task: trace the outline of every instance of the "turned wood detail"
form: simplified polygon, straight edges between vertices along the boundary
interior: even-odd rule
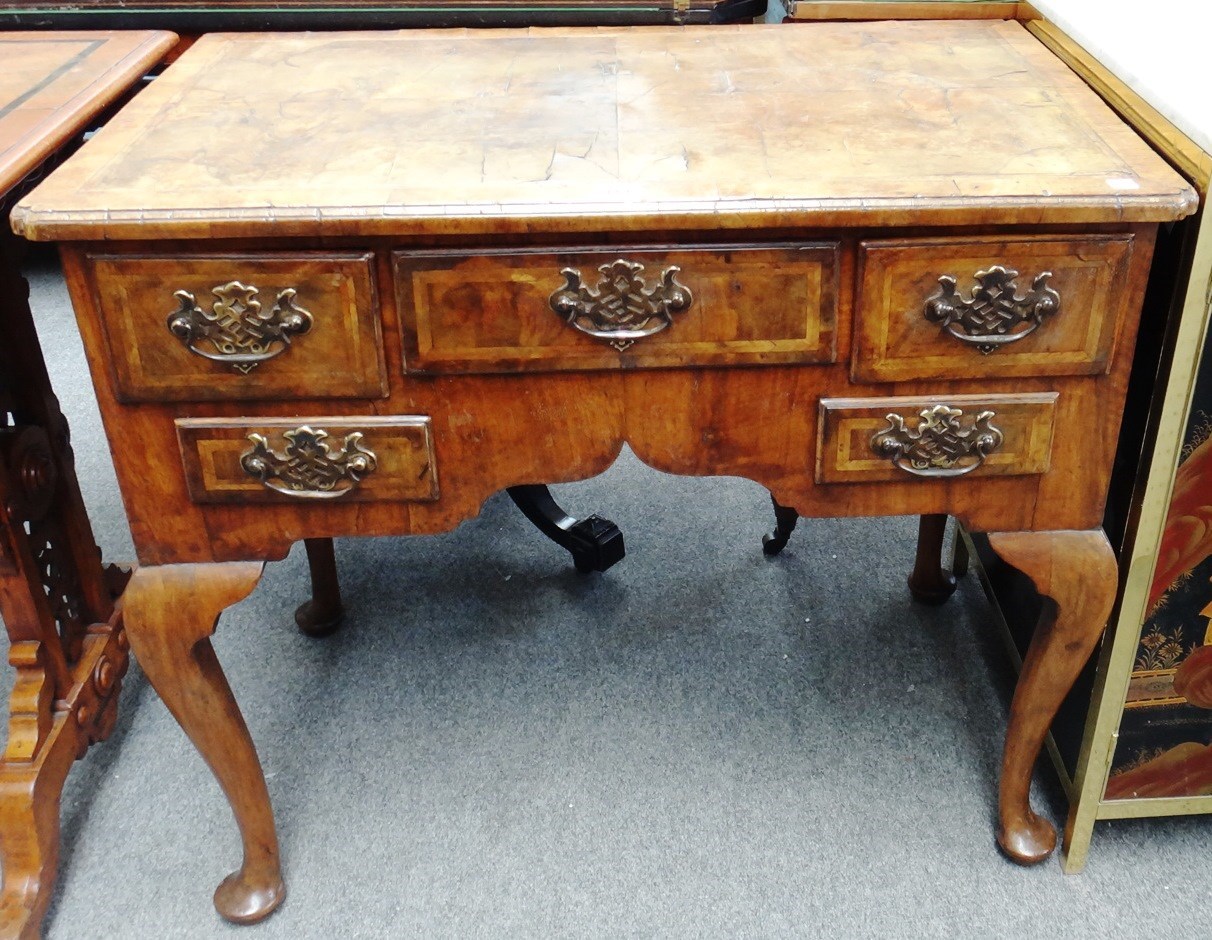
[[[72,763],[84,755],[90,745],[107,738],[116,720],[118,696],[129,659],[128,642],[117,611],[107,623],[93,625],[83,640],[82,653],[72,670],[72,686],[66,699],[51,700],[47,693],[49,683],[40,657],[42,646],[32,641],[15,642],[9,658],[19,671],[10,702],[10,746],[0,767],[0,862],[4,870],[3,894],[0,898],[0,937],[37,937],[50,900],[58,866],[60,826],[60,796]],[[47,729],[31,752],[35,726],[47,719]]]
[[[922,604],[939,605],[946,601],[956,590],[956,575],[942,568],[942,552],[948,518],[946,514],[923,514],[919,520],[918,541],[913,569],[908,578],[908,585],[913,598]]]
[[[1030,642],[1011,704],[999,792],[997,842],[1006,854],[1020,864],[1034,864],[1048,857],[1056,846],[1055,826],[1035,813],[1028,802],[1031,776],[1052,719],[1103,632],[1116,596],[1118,573],[1115,556],[1102,529],[1086,531],[989,533],[990,546],[1004,561],[1026,574],[1043,597],[1049,599]]]
[[[0,543],[0,603],[12,642],[27,640],[43,644],[42,657],[57,697],[65,697],[70,687],[70,663],[78,658],[89,625],[106,622],[113,611],[113,602],[77,483],[68,427],[50,383],[28,305],[29,286],[19,274],[20,248],[13,236],[0,234],[0,328],[5,340],[0,349],[0,521],[4,531]]]
[[[614,523],[595,514],[579,519],[566,513],[554,499],[548,487],[540,484],[512,486],[507,491],[517,507],[545,536],[569,552],[577,571],[583,574],[606,571],[625,556],[625,548],[622,534]],[[309,636],[320,638],[331,635],[339,627],[344,613],[333,540],[329,538],[312,538],[303,540],[311,582],[311,597],[296,609],[295,619],[300,631]]]
[[[215,908],[226,920],[242,924],[258,922],[278,907],[286,896],[280,869],[279,850],[265,779],[249,732],[210,641],[222,611],[246,597],[258,583],[264,566],[259,561],[218,564],[158,566],[138,569],[127,590],[124,605],[131,646],[150,682],[212,770],[231,806],[244,844],[241,868],[224,878],[214,893]]]
[[[317,638],[329,636],[339,627],[344,614],[333,540],[329,538],[304,539],[304,546],[308,563],[312,596],[295,610],[295,619],[299,630],[306,635]]]
[[[944,514],[923,514],[920,518],[914,567],[908,578],[908,586],[914,599],[924,604],[937,605],[946,601],[956,589],[956,579],[963,571],[948,572],[942,567],[941,558],[948,516]],[[763,553],[769,556],[777,556],[786,546],[801,517],[795,509],[780,504],[772,495],[771,499],[776,519],[775,530],[762,536]]]

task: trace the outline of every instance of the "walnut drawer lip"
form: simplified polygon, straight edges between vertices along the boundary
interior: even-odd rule
[[[1139,247],[1133,232],[1096,235],[995,235],[957,239],[938,238],[876,239],[860,241],[851,374],[855,381],[888,382],[928,379],[1000,378],[1105,374],[1109,370],[1120,332],[1132,313],[1134,291],[1129,270],[1136,250],[1149,251],[1148,244]],[[1059,298],[1059,309],[1020,338],[983,351],[962,326],[933,321],[926,314],[927,300],[943,297],[940,277],[955,278],[955,295],[947,301],[957,307],[972,301],[978,274],[998,266],[1018,273],[1013,282],[1019,303],[1011,315],[1026,317],[1038,275],[1049,274],[1041,286]],[[1010,334],[1020,333],[1032,325],[1028,319],[1011,327]]]
[[[1051,467],[1052,440],[1058,392],[1012,394],[912,396],[901,397],[826,399],[820,400],[815,478],[818,483],[882,482],[920,482],[924,487],[983,477],[1045,474]],[[915,475],[876,453],[871,446],[872,437],[889,427],[888,415],[899,415],[911,429],[917,425],[922,411],[943,404],[962,410],[964,420],[970,421],[980,412],[993,411],[992,424],[1004,435],[1003,443],[977,467],[962,477],[934,478]]]
[[[699,365],[814,364],[835,362],[841,247],[837,241],[741,244],[442,250],[403,250],[393,253],[395,285],[403,335],[405,372],[417,374],[471,374],[679,367]],[[643,306],[645,296],[669,297],[664,279],[673,268],[677,288],[690,292],[690,306],[670,312],[668,326],[629,341],[593,335],[555,311],[553,297],[558,293],[575,293],[594,315],[576,318],[583,328],[608,306]],[[619,261],[642,265],[635,284],[616,292],[604,267]]]
[[[194,503],[285,503],[318,507],[329,500],[320,501],[271,489],[241,467],[241,458],[255,447],[249,435],[262,434],[275,452],[281,452],[287,443],[283,433],[303,427],[327,432],[327,443],[339,451],[348,434],[361,434],[360,445],[372,452],[377,464],[355,487],[331,500],[337,502],[433,501],[440,497],[431,421],[425,414],[382,417],[316,416],[285,419],[231,418],[177,419],[175,423],[189,495]]]
[[[388,390],[373,264],[373,251],[202,252],[177,254],[89,252],[85,255],[118,399],[124,402],[267,400],[306,398],[383,398]],[[288,310],[300,308],[310,316],[310,328],[273,345],[274,355],[242,369],[210,339],[198,337],[187,342],[171,331],[168,320],[192,307],[206,318],[222,313],[220,293],[233,286],[256,289],[247,296],[266,316],[282,303]]]

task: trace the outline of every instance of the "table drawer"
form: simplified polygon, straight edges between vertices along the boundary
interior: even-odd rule
[[[398,252],[394,255],[396,289],[403,328],[406,372],[435,374],[522,372],[741,364],[829,363],[835,361],[839,254],[836,243],[752,247],[697,247],[672,250],[626,249],[558,251]]]
[[[370,253],[219,254],[156,256],[92,254],[88,257],[119,397],[122,401],[378,398],[386,395],[387,386]]]
[[[321,417],[263,420],[255,418],[215,419],[177,419],[176,425],[190,497],[196,503],[367,501],[434,501],[439,493],[430,419],[426,416],[389,417]]]
[[[1085,237],[970,238],[959,240],[910,239],[861,242],[859,249],[859,287],[851,374],[855,380],[881,382],[941,378],[977,378],[1088,375],[1107,371],[1118,333],[1136,293],[1127,283],[1134,238],[1129,234]]]
[[[966,476],[1003,476],[1043,474],[1050,468],[1056,392],[1009,395],[914,397],[867,399],[823,399],[820,404],[816,475],[818,483],[866,482],[951,479]]]

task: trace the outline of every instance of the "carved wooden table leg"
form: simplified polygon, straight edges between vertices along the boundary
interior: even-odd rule
[[[622,533],[614,523],[595,514],[579,520],[567,514],[555,501],[548,487],[542,484],[511,486],[507,491],[512,500],[529,521],[550,539],[571,553],[576,571],[583,573],[604,572],[625,556],[625,549]]]
[[[918,602],[931,605],[943,604],[956,590],[956,579],[954,575],[942,568],[941,558],[947,521],[947,514],[925,514],[920,517],[917,549],[914,567],[908,578],[908,584],[912,597]]]
[[[107,576],[80,495],[66,421],[51,388],[28,306],[28,286],[19,273],[19,244],[0,229],[0,609],[10,641],[9,661],[17,672],[10,703],[8,743],[0,767],[0,864],[3,868],[3,892],[0,896],[0,936],[37,936],[57,873],[60,794],[71,764],[112,729],[120,684],[128,663],[126,640],[113,601],[125,582],[121,575]],[[7,216],[0,202],[0,220]]]
[[[343,610],[333,542],[331,538],[304,539],[311,581],[312,597],[296,608],[295,619],[300,631],[309,636],[319,638],[331,635],[340,625],[343,615]]]
[[[209,639],[223,610],[247,596],[261,579],[262,562],[239,563],[171,565],[138,569],[127,590],[124,604],[127,628],[133,650],[154,688],[207,762],[231,805],[243,842],[242,867],[224,879],[215,892],[214,905],[223,918],[236,923],[252,923],[263,919],[279,906],[286,894],[281,876],[278,844],[266,785],[256,750]]]
[[[1114,601],[1118,581],[1116,560],[1104,532],[1100,529],[1088,531],[989,533],[991,548],[1008,563],[1030,577],[1039,593],[1053,602],[1042,614],[1025,657],[1011,706],[1000,785],[998,843],[1010,858],[1024,865],[1047,859],[1055,847],[1056,833],[1053,825],[1035,814],[1028,803],[1031,775],[1053,717],[1103,632]]]
[[[74,756],[60,747],[53,762],[43,762],[43,772],[37,775],[18,776],[7,764],[0,772],[0,799],[4,801],[3,862],[5,867],[2,915],[4,926],[0,936],[25,938],[40,936],[38,926],[45,914],[57,868],[60,830],[60,792]]]
[[[50,702],[49,683],[39,643],[24,640],[14,643],[9,656],[18,673],[13,692],[9,747],[0,766],[0,845],[3,851],[4,891],[0,909],[0,937],[38,937],[56,877],[59,851],[61,793],[72,763],[85,754],[90,744],[106,739],[116,719],[118,694],[128,662],[128,641],[121,625],[121,614],[115,612],[108,623],[93,625],[84,640],[82,656],[72,667],[73,680],[67,698]],[[24,752],[34,739],[36,725],[44,719],[47,727],[32,756]]]
[[[786,547],[799,519],[799,514],[795,509],[779,504],[772,494],[771,501],[774,510],[776,521],[775,530],[771,533],[763,535],[762,539],[763,553],[768,556],[778,555]]]

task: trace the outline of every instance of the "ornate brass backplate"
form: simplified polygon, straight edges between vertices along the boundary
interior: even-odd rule
[[[925,302],[924,313],[927,320],[940,323],[950,335],[961,341],[975,346],[980,352],[987,354],[1002,346],[1021,340],[1036,330],[1048,316],[1054,315],[1060,311],[1060,294],[1046,284],[1052,272],[1043,272],[1036,277],[1026,295],[1018,297],[1017,271],[1001,266],[994,266],[985,271],[978,271],[975,276],[977,285],[966,299],[957,290],[957,278],[949,274],[939,277],[939,286]]]
[[[566,284],[550,296],[551,309],[580,331],[602,340],[621,352],[633,345],[636,340],[659,332],[672,324],[672,315],[687,310],[693,302],[693,295],[687,287],[675,279],[681,268],[672,265],[663,272],[660,282],[649,288],[642,277],[644,264],[619,259],[598,267],[601,277],[593,288],[584,285],[581,271],[571,268],[561,269]]]
[[[897,468],[916,476],[940,478],[961,476],[975,470],[1003,441],[1003,433],[991,423],[996,414],[991,411],[982,411],[966,425],[961,421],[963,410],[945,405],[937,405],[919,412],[920,419],[916,429],[910,429],[901,415],[893,413],[887,415],[888,427],[873,435],[870,442],[873,453],[891,461]]]
[[[339,497],[357,488],[363,478],[377,469],[376,454],[361,444],[362,432],[354,432],[347,435],[339,450],[327,441],[328,432],[305,425],[282,433],[287,442],[282,453],[273,450],[267,438],[257,433],[248,434],[248,440],[255,446],[241,456],[241,466],[247,474],[258,479],[266,488],[288,496],[306,499],[330,499]]]
[[[293,336],[307,333],[313,325],[313,314],[296,304],[296,289],[287,288],[280,291],[271,309],[266,312],[257,296],[259,288],[236,281],[212,288],[215,299],[210,311],[203,310],[192,293],[182,289],[173,293],[180,307],[168,316],[167,327],[192,352],[204,358],[227,364],[238,373],[247,374],[259,364],[286,351]]]

